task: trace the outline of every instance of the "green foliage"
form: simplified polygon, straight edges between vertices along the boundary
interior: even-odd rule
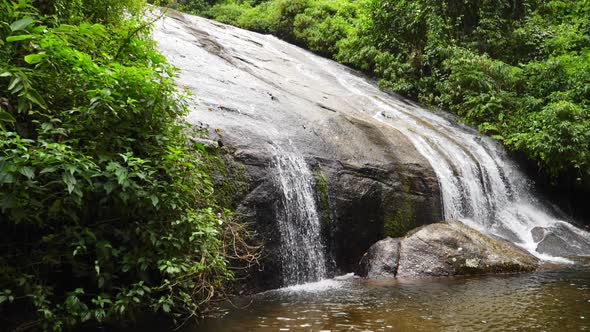
[[[358,5],[354,2],[346,0],[332,0],[328,1],[322,0],[274,0],[263,2],[255,6],[251,2],[229,1],[215,5],[203,14],[222,22],[239,26],[246,29],[264,33],[271,33],[291,42],[301,45],[321,54],[328,56],[334,55],[337,50],[336,44],[350,33],[354,31],[353,22],[357,14]]]
[[[293,24],[293,32],[296,39],[304,42],[310,50],[328,56],[333,56],[337,51],[337,43],[346,37],[354,30],[352,23],[356,16],[357,6],[350,2],[330,1],[332,2],[315,1],[300,14],[295,17]]]
[[[217,19],[220,7],[241,6],[231,19],[223,21],[248,29],[273,34],[376,76],[382,88],[400,93],[429,105],[446,109],[461,116],[464,121],[495,137],[511,149],[527,156],[548,173],[557,177],[561,174],[575,174],[574,178],[590,178],[590,151],[588,146],[590,85],[590,1],[536,0],[499,1],[403,0],[397,1],[375,0],[301,0],[289,2],[288,10],[283,0],[268,0],[257,6],[231,1],[213,7],[207,14]]]
[[[247,11],[252,7],[247,3],[242,4],[230,3],[217,5],[210,9],[207,13],[209,15],[214,15],[218,21],[229,24],[237,25],[238,19]]]
[[[232,225],[231,216],[213,201],[213,187],[203,164],[209,154],[200,144],[190,144],[186,134],[197,135],[182,121],[187,109],[175,87],[174,70],[155,49],[145,22],[130,18],[122,20],[124,8],[138,8],[135,1],[57,1],[40,3],[24,0],[15,3],[2,0],[0,6],[0,85],[4,91],[0,97],[0,221],[0,324],[10,329],[64,330],[86,323],[105,323],[132,318],[143,311],[160,312],[178,317],[199,314],[213,296],[222,292],[226,282],[233,279],[225,258],[225,229]]]
[[[321,225],[325,230],[330,224],[330,204],[328,186],[327,180],[319,164],[313,169],[313,174],[315,182],[316,194],[317,199]]]
[[[197,14],[207,10],[214,4],[220,1],[216,0],[148,0],[149,3],[159,6],[163,6],[190,13]]]
[[[107,24],[116,24],[122,20],[125,10],[127,10],[132,14],[137,14],[142,6],[142,0],[48,0],[31,0],[30,3],[43,14],[48,15],[55,15],[59,21],[73,24],[77,24],[83,21]]]
[[[558,101],[547,104],[538,112],[529,113],[521,119],[516,119],[516,124],[520,130],[514,130],[506,140],[508,145],[520,150],[527,151],[530,157],[552,166],[552,170],[565,169],[572,167],[581,170],[587,170],[589,166],[590,154],[590,112],[579,105],[568,101]]]

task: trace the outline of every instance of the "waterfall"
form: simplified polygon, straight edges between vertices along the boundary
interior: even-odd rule
[[[402,133],[432,167],[438,179],[445,219],[457,219],[487,234],[499,236],[515,243],[541,258],[551,256],[590,255],[590,234],[573,226],[555,215],[533,192],[531,183],[498,143],[469,127],[460,124],[448,114],[427,110],[398,96],[382,92],[373,81],[341,65],[270,36],[221,25],[202,18],[184,16],[159,22],[155,32],[161,47],[174,65],[182,69],[180,84],[191,88],[198,97],[190,105],[195,109],[188,118],[195,123],[206,123],[213,128],[223,128],[220,135],[233,132],[233,144],[249,148],[263,142],[284,142],[291,138],[299,149],[324,153],[334,146],[329,143],[339,140],[339,128],[331,128],[331,117],[349,117],[373,122],[380,127],[390,127]],[[273,148],[275,169],[270,170],[280,187],[284,212],[278,217],[282,241],[284,281],[287,285],[321,279],[326,273],[313,190],[313,180],[305,162],[295,148]],[[324,133],[333,134],[323,147]],[[362,159],[355,160],[354,156],[346,162],[363,163]],[[339,142],[336,146],[346,149],[346,142]],[[318,144],[313,149],[303,144]],[[302,135],[310,135],[305,139],[299,139]],[[351,139],[344,131],[342,136]]]
[[[501,237],[515,243],[542,259],[561,261],[560,256],[590,255],[590,234],[557,217],[533,194],[531,182],[508,157],[505,151],[498,143],[473,129],[459,124],[448,114],[426,110],[411,102],[390,94],[382,93],[374,83],[351,72],[344,67],[313,56],[314,61],[337,80],[339,84],[356,97],[364,112],[371,114],[373,118],[403,133],[429,162],[435,171],[440,185],[445,219],[457,219],[481,232]],[[549,245],[540,247],[550,233]]]
[[[283,284],[287,286],[320,280],[326,278],[326,263],[324,253],[324,247],[322,243],[320,222],[315,201],[313,178],[305,160],[295,148],[290,147],[289,151],[273,145],[270,149],[273,153],[273,173],[280,192],[282,209],[278,212],[278,222],[281,239],[281,260]]]

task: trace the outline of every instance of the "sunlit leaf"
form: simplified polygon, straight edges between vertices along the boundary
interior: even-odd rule
[[[36,64],[42,61],[46,56],[46,54],[42,53],[38,53],[36,54],[30,54],[24,57],[25,62],[26,62],[29,64]]]
[[[24,29],[30,25],[34,22],[34,19],[30,17],[27,17],[23,18],[14,22],[10,25],[10,29],[14,32],[19,31]]]
[[[28,40],[33,38],[33,35],[27,34],[20,34],[22,35],[11,36],[7,37],[6,40],[8,42],[15,42],[19,41]]]

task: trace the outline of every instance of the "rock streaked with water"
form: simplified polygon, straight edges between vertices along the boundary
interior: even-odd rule
[[[429,111],[398,96],[380,91],[375,82],[343,66],[267,35],[258,34],[193,16],[170,12],[169,16],[157,22],[154,34],[160,49],[179,70],[178,84],[191,90],[196,96],[189,101],[191,112],[188,118],[194,125],[209,130],[210,139],[228,148],[233,159],[245,165],[248,191],[237,211],[249,215],[265,242],[266,258],[262,273],[266,288],[282,286],[276,280],[282,273],[278,225],[280,190],[272,178],[272,145],[293,145],[314,175],[314,186],[329,270],[351,271],[371,244],[388,235],[401,235],[408,229],[446,218],[459,218],[481,232],[502,237],[518,244],[535,254],[540,245],[530,232],[536,227],[550,228],[563,222],[532,193],[529,181],[496,142],[457,122],[449,115]],[[572,234],[585,239],[590,238],[589,234],[572,227],[554,235],[566,243]],[[566,249],[564,255],[577,254]]]
[[[532,236],[538,244],[537,245],[536,251],[542,254],[565,257],[572,256],[590,256],[590,238],[585,237],[578,233],[571,230],[572,226],[565,223],[557,224],[548,227],[535,227],[531,232]]]
[[[293,274],[283,266],[285,250],[279,224],[288,208],[284,205],[285,190],[277,180],[276,154],[272,147],[280,146],[296,154],[299,161],[304,160],[309,172],[302,176],[311,176],[315,198],[317,211],[309,213],[319,215],[329,274],[352,271],[365,251],[375,242],[383,238],[386,228],[399,235],[415,227],[442,219],[440,193],[436,175],[428,162],[402,133],[385,125],[364,110],[364,103],[339,84],[338,79],[325,72],[323,64],[314,62],[317,56],[270,36],[262,35],[200,18],[171,11],[169,16],[157,22],[154,34],[160,49],[179,70],[178,85],[191,89],[195,96],[189,101],[191,110],[188,120],[195,125],[209,130],[209,140],[218,142],[229,152],[227,157],[245,166],[246,193],[235,210],[255,225],[265,245],[263,267],[257,272],[263,289],[282,287],[292,282],[284,279]],[[306,277],[295,277],[294,280],[310,280]],[[298,204],[296,200],[287,199],[287,203]]]

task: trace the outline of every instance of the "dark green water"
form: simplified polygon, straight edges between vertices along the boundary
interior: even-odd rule
[[[590,331],[590,267],[586,265],[530,274],[485,276],[464,278],[445,278],[399,281],[370,281],[355,279],[340,281],[331,280],[309,285],[263,293],[237,302],[237,306],[249,305],[244,308],[229,308],[222,318],[210,319],[197,326],[186,328],[183,332],[272,331],[504,331]]]

